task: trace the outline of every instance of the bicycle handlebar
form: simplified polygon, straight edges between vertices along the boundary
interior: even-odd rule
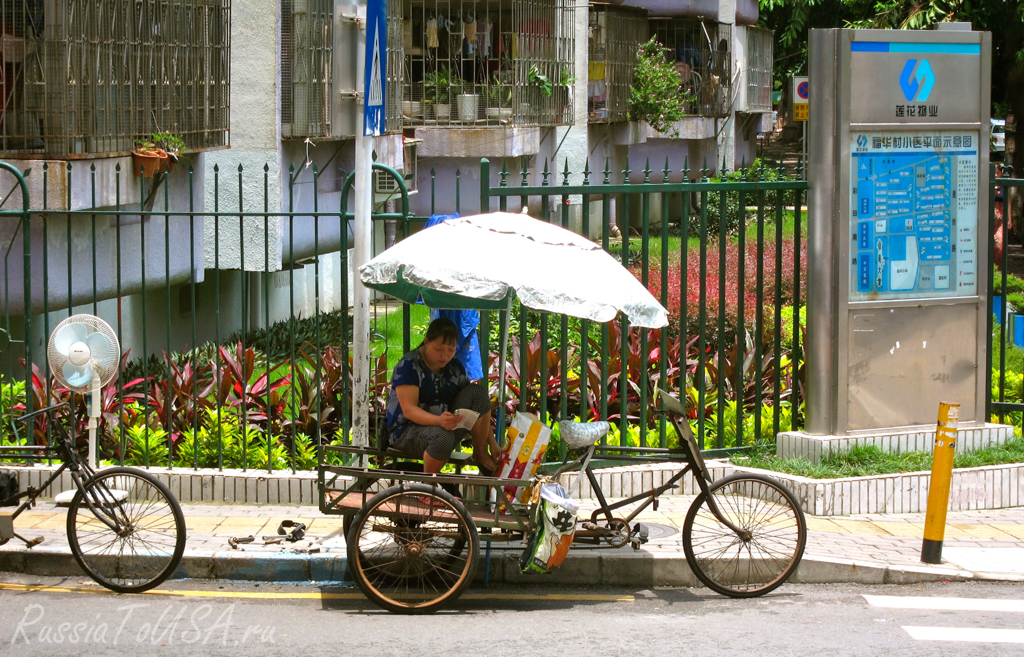
[[[16,441],[20,443],[20,436],[17,429],[17,422],[21,421],[25,421],[42,414],[46,414],[48,415],[55,410],[66,406],[69,412],[73,412],[70,402],[63,402],[61,403],[45,407],[36,411],[22,415],[10,423],[14,432]]]

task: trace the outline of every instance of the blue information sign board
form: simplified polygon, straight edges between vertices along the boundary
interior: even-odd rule
[[[367,0],[367,30],[364,81],[364,121],[363,132],[364,136],[378,136],[384,133],[385,125],[386,64],[387,60],[386,37],[387,33],[386,18],[386,0]]]
[[[854,256],[852,260],[851,300],[862,300],[973,295],[977,291],[976,231],[978,216],[977,186],[979,134],[968,131],[929,131],[925,132],[900,132],[854,133],[851,140],[851,218]]]

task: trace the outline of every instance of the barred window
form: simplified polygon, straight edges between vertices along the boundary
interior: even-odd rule
[[[747,90],[746,111],[751,113],[760,112],[770,112],[772,108],[771,97],[773,89],[773,31],[764,28],[748,27],[747,32]]]
[[[281,0],[281,117],[283,137],[327,137],[331,135],[331,109],[330,105],[333,75],[333,24],[334,0]]]
[[[401,74],[401,112],[403,125],[467,126],[472,125],[563,125],[572,123],[573,50],[575,41],[574,18],[575,6],[573,0],[402,0],[402,26],[403,66]]]
[[[624,121],[628,119],[630,91],[636,64],[638,46],[648,39],[649,28],[646,11],[605,5],[591,5],[589,15],[588,38],[589,68],[588,97],[588,115],[591,123]]]
[[[173,132],[192,150],[222,146],[228,144],[230,65],[230,0],[13,0],[0,3],[0,21],[3,25],[0,85],[3,90],[3,112],[0,116],[0,153],[51,156],[124,154],[156,132]]]
[[[732,106],[732,26],[699,19],[681,18],[651,19],[652,34],[669,50],[669,55],[674,59],[684,91],[688,98],[688,110],[690,114],[710,117],[727,115]]]

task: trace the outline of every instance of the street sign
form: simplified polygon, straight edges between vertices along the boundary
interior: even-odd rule
[[[807,77],[793,77],[793,115],[794,121],[807,121],[809,113],[809,82]]]
[[[387,33],[386,18],[386,0],[368,0],[367,8],[364,101],[364,119],[363,136],[378,136],[384,134],[385,120],[386,64],[387,60],[386,37]]]

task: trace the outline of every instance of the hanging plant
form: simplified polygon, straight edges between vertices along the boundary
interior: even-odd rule
[[[680,77],[673,64],[666,55],[667,49],[653,37],[640,46],[637,53],[637,62],[630,93],[630,103],[629,118],[634,121],[645,121],[659,132],[667,133],[673,130],[673,125],[686,116],[685,107],[689,99],[680,86]]]

